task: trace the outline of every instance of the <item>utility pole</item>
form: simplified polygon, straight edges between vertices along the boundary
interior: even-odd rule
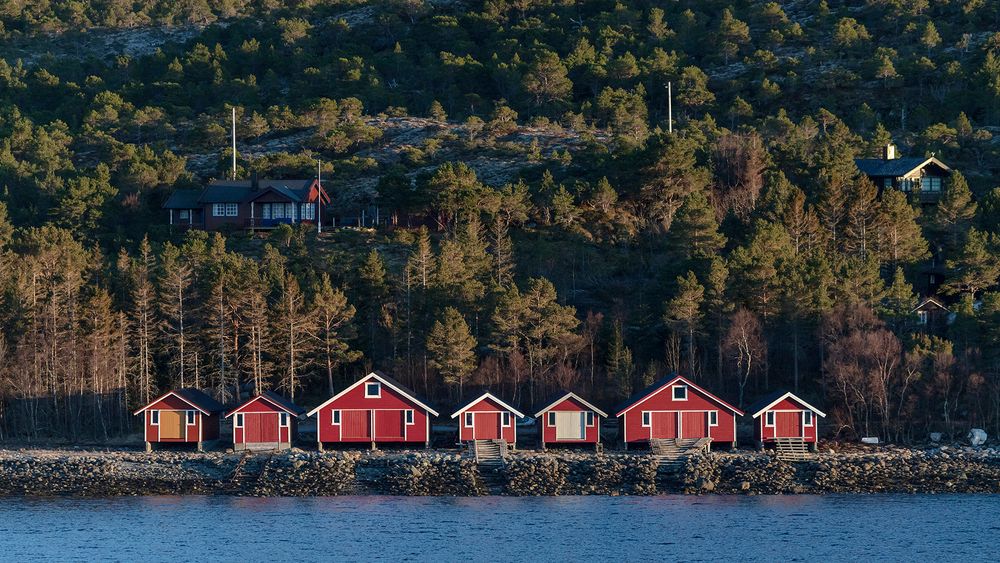
[[[673,132],[672,104],[672,82],[668,81],[667,87],[668,93],[668,131],[671,135]]]
[[[236,115],[235,106],[233,106],[232,111],[232,178],[235,182],[237,173],[236,139]]]

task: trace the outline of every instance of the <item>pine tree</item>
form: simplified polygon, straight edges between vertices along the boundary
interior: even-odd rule
[[[960,246],[962,234],[967,232],[977,211],[977,205],[973,200],[971,191],[964,177],[957,171],[952,171],[945,183],[945,188],[941,198],[936,207],[933,217],[934,228],[945,237],[948,250],[954,251]]]
[[[464,382],[476,367],[475,349],[478,344],[471,333],[468,325],[458,310],[452,307],[445,307],[439,319],[435,321],[428,335],[426,346],[429,354],[429,364],[439,372],[444,383],[451,388],[458,387],[458,399],[464,398]]]
[[[695,336],[702,318],[701,307],[704,299],[705,289],[699,282],[693,271],[688,271],[686,275],[677,278],[678,291],[676,295],[666,303],[664,319],[668,326],[676,332],[684,334],[686,340],[687,360],[687,372],[693,377],[697,378],[700,371],[695,357]]]
[[[175,372],[170,383],[175,386],[187,387],[189,380],[187,372],[189,368],[188,360],[192,303],[194,299],[192,287],[194,279],[192,269],[181,256],[179,249],[167,241],[161,253],[158,300],[159,308],[162,319],[161,327],[166,340],[168,356]]]
[[[911,264],[929,257],[928,244],[917,221],[920,215],[920,208],[910,205],[905,194],[896,190],[885,190],[882,195],[880,210],[881,216],[879,250],[880,260],[894,267],[904,264]]]
[[[1000,248],[1000,239],[997,235],[983,232],[973,228],[969,229],[964,244],[954,257],[946,261],[946,266],[949,271],[949,275],[943,287],[944,292],[951,294],[966,293],[972,296],[996,284],[1000,273],[1000,260],[997,260],[997,253]]]
[[[389,296],[389,288],[385,266],[381,256],[374,248],[369,253],[359,269],[360,292],[366,326],[366,348],[371,355],[371,359],[377,362],[382,359],[378,348],[378,339],[377,335],[382,309]]]
[[[615,319],[612,325],[612,331],[607,354],[607,371],[609,380],[615,385],[618,397],[625,398],[632,394],[632,383],[635,367],[631,351],[624,342],[621,320]]]
[[[917,304],[917,299],[912,286],[906,280],[902,268],[896,268],[892,282],[887,289],[884,297],[878,308],[878,312],[887,322],[897,336],[902,338],[912,326],[913,311]]]
[[[717,254],[725,245],[726,239],[718,230],[719,226],[715,216],[715,212],[703,190],[697,190],[689,195],[679,209],[670,228],[669,237],[674,247],[679,249],[685,259],[689,261],[695,259],[707,259]]]
[[[326,374],[328,392],[332,394],[334,390],[334,373],[340,366],[357,361],[362,357],[361,352],[351,349],[349,342],[355,337],[352,321],[356,312],[355,307],[349,303],[344,292],[333,287],[328,274],[324,273],[318,283],[313,289],[313,304],[311,314],[315,320],[316,326],[314,337],[314,360]]]
[[[296,278],[292,273],[286,273],[274,310],[275,314],[273,318],[275,355],[279,368],[279,387],[294,401],[297,390],[302,387],[301,379],[306,367],[305,355],[308,348],[308,337],[312,333],[315,322]]]

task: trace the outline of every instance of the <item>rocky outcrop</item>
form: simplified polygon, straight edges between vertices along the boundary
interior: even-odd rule
[[[955,492],[1000,493],[1000,449],[944,447],[926,450],[890,449],[818,454],[806,462],[788,463],[762,452],[713,453],[691,457],[680,471],[662,471],[651,457],[640,453],[516,452],[500,469],[483,468],[459,452],[308,452],[297,450],[273,454],[197,453],[84,452],[56,450],[0,451],[0,496],[113,496],[169,494],[220,494],[262,496],[324,496],[358,494],[479,496],[488,494],[521,495],[646,495],[666,493],[709,494],[793,494],[804,493]]]

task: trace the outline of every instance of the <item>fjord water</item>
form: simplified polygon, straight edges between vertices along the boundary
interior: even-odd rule
[[[679,560],[996,560],[1000,530],[1000,495],[832,495],[800,496],[520,497],[455,498],[433,497],[242,498],[234,497],[147,497],[100,499],[37,499],[11,498],[0,500],[0,557],[4,560],[202,560],[221,561],[436,560],[450,561]]]

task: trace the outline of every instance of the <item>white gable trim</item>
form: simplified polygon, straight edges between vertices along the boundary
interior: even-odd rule
[[[224,418],[228,418],[241,411],[251,403],[258,399],[261,399],[275,407],[281,411],[287,413],[295,418],[299,418],[299,415],[284,406],[269,398],[263,394],[259,394],[248,400],[228,413]]]
[[[533,416],[538,417],[555,406],[555,405],[568,399],[573,399],[580,403],[602,417],[607,418],[608,415],[593,405],[572,392],[568,392],[538,412]]]
[[[341,397],[350,391],[373,378],[406,397],[417,405],[421,407],[433,416],[437,416],[440,414],[429,406],[423,403],[405,391],[396,386],[375,372],[371,372],[366,376],[360,379],[339,393],[335,395],[306,414],[307,417],[311,417],[323,408]]]
[[[525,418],[525,415],[520,412],[516,409],[493,395],[489,392],[487,392],[474,400],[468,403],[459,410],[454,413],[451,417],[453,419],[457,417],[464,412],[476,404],[487,398],[491,399],[507,410],[515,414],[519,418]]]
[[[151,406],[172,395],[195,409],[206,415],[211,415],[211,413],[205,410],[171,390],[165,394],[152,401],[148,404],[134,412],[133,415],[137,415],[151,408]]]
[[[790,398],[799,403],[808,409],[821,417],[825,418],[826,417],[825,413],[814,407],[805,401],[790,392],[786,392],[786,393],[762,408],[757,412],[752,415],[752,418],[757,418],[766,411],[778,403],[788,398]]]
[[[700,387],[683,377],[678,375],[661,386],[655,389],[633,404],[616,414],[616,418],[622,416],[629,411],[638,406],[660,392],[680,381],[702,394],[710,401],[714,402],[737,415],[744,415],[745,413],[722,400],[713,394]]]

